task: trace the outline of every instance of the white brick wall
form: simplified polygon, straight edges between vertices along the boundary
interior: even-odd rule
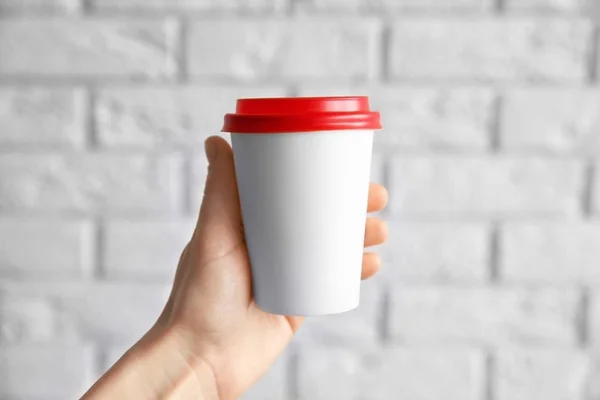
[[[542,216],[569,215],[576,214],[581,201],[580,194],[582,190],[583,166],[578,160],[511,157],[493,157],[462,155],[424,155],[399,157],[391,161],[391,174],[389,187],[393,200],[389,210],[395,214],[425,216],[473,215],[483,217],[516,217],[525,215]]]
[[[376,350],[344,349],[331,347],[306,350],[300,355],[299,370],[299,398],[312,400],[339,399],[357,400],[361,399],[386,400],[391,398],[432,400],[441,399],[457,400],[480,399],[484,392],[484,358],[481,352],[473,350],[454,350],[434,348],[430,349],[384,348]]]
[[[177,71],[177,40],[178,24],[174,19],[150,21],[121,21],[114,19],[98,19],[84,21],[68,19],[32,19],[7,20],[0,22],[0,52],[3,56],[3,61],[0,65],[0,76],[20,76],[41,75],[50,77],[63,76],[120,76],[166,78],[172,77]],[[36,55],[34,63],[31,57],[31,53]]]
[[[482,223],[451,223],[443,222],[417,223],[403,222],[393,217],[389,222],[389,233],[395,240],[383,246],[381,253],[385,265],[395,265],[391,268],[385,268],[382,273],[396,284],[405,282],[418,283],[425,282],[484,283],[489,275],[488,262],[491,256],[490,251],[489,229]],[[397,245],[402,242],[402,246]]]
[[[18,284],[7,282],[0,287],[3,294],[2,303],[7,307],[29,308],[27,313],[17,313],[7,310],[6,314],[12,318],[6,318],[11,324],[6,326],[10,330],[19,329],[29,332],[31,337],[41,327],[34,325],[40,322],[31,316],[38,314],[51,322],[51,332],[41,337],[43,343],[50,345],[55,341],[59,343],[67,343],[76,342],[87,343],[91,341],[103,345],[132,344],[153,325],[167,300],[170,288],[167,283],[154,283],[145,278],[145,282],[82,282],[74,280],[55,282],[22,282]],[[14,342],[20,339],[12,337]]]
[[[56,13],[71,12],[79,10],[81,6],[80,0],[0,0],[0,11],[14,13]]]
[[[500,272],[501,278],[509,281],[538,282],[562,284],[588,284],[595,285],[600,283],[600,270],[597,265],[600,257],[600,247],[598,241],[600,237],[600,225],[596,223],[583,224],[577,223],[560,224],[554,223],[511,223],[502,228],[501,242],[502,252]]]
[[[256,87],[240,88],[233,86],[212,86],[172,87],[111,87],[101,90],[97,95],[94,112],[97,128],[97,138],[99,145],[110,148],[115,147],[139,147],[174,148],[193,145],[201,148],[205,139],[210,135],[218,133],[224,114],[230,111],[237,97],[251,97],[284,96],[286,92],[285,87]]]
[[[4,146],[16,146],[20,145],[81,147],[86,141],[85,124],[86,98],[83,89],[74,88],[15,87],[5,86],[0,93],[0,144]]]
[[[528,19],[447,19],[403,20],[394,26],[391,50],[391,72],[395,77],[407,79],[472,79],[487,81],[581,82],[586,78],[588,56],[591,46],[591,25],[588,20],[541,19],[536,21]]]
[[[181,196],[181,161],[176,155],[160,156],[141,154],[104,154],[98,153],[82,154],[49,152],[45,154],[15,153],[0,155],[0,208],[8,210],[55,211],[118,211],[136,213],[143,211],[171,211],[180,208]]]
[[[586,379],[598,379],[590,374],[591,368],[585,354],[573,351],[526,349],[515,349],[502,352],[497,356],[495,368],[497,373],[495,383],[497,390],[497,399],[502,400],[533,399],[562,400],[567,399],[585,399],[590,393],[586,393]]]
[[[58,400],[74,398],[154,323],[166,299],[176,263],[194,225],[202,195],[207,164],[201,147],[205,138],[220,131],[223,114],[233,109],[236,97],[299,95],[368,94],[387,128],[376,136],[372,178],[390,187],[390,207],[380,215],[389,220],[390,242],[379,248],[384,261],[382,275],[363,285],[361,308],[339,316],[309,319],[288,351],[244,400],[391,400],[597,400],[600,395],[600,166],[600,49],[598,45],[600,2],[591,0],[0,0],[0,400]]]
[[[76,398],[82,391],[88,383],[92,382],[92,372],[93,353],[91,348],[77,345],[59,346],[39,346],[29,344],[17,346],[6,346],[0,347],[0,396],[4,399],[41,399],[56,400],[68,398]]]
[[[147,278],[161,279],[174,278],[174,267],[179,262],[179,255],[190,239],[196,222],[192,218],[184,220],[133,220],[129,221],[112,219],[106,222],[104,229],[104,265],[101,267],[108,278],[125,279]]]
[[[379,50],[380,22],[372,19],[350,20],[322,19],[288,21],[279,19],[267,21],[245,20],[228,20],[204,21],[193,23],[190,28],[188,68],[191,75],[201,77],[225,78],[230,77],[240,80],[291,79],[368,79],[377,75]]]
[[[600,92],[596,90],[539,88],[533,89],[513,89],[506,94],[502,118],[503,122],[502,129],[503,146],[507,149],[517,151],[531,151],[540,150],[563,153],[597,154],[600,149],[600,140],[596,133],[600,127],[600,116],[598,112],[600,105]]]
[[[532,11],[537,10],[546,11],[569,12],[573,12],[585,10],[587,5],[591,5],[593,1],[583,0],[506,0],[506,7],[511,11]]]
[[[109,10],[127,10],[131,11],[142,10],[173,11],[180,10],[184,11],[191,10],[196,10],[208,12],[269,12],[281,10],[285,7],[286,3],[284,0],[89,0],[93,8],[100,11]]]
[[[93,229],[89,221],[74,220],[70,221],[56,218],[46,219],[3,217],[0,221],[0,235],[3,239],[0,245],[0,270],[5,275],[21,278],[38,278],[52,280],[58,278],[79,278],[89,274],[93,266],[91,250],[93,235]]]
[[[51,303],[42,297],[18,296],[20,295],[8,296],[4,295],[3,301],[0,305],[0,337],[3,343],[50,343],[57,338],[57,315]]]
[[[391,336],[397,340],[418,343],[434,343],[439,341],[446,343],[473,343],[497,346],[525,343],[546,346],[560,346],[575,345],[578,337],[577,327],[578,310],[580,299],[575,291],[549,288],[541,289],[475,288],[401,287],[393,293],[390,309]]]
[[[383,13],[387,12],[426,11],[458,12],[489,11],[493,5],[493,0],[381,0],[377,1],[361,0],[300,0],[298,6],[299,10],[304,10],[310,12],[318,11],[341,12],[363,11]]]

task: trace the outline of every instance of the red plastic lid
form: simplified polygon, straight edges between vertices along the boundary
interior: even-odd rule
[[[381,129],[380,114],[370,110],[367,96],[353,96],[351,97],[307,97],[273,98],[238,99],[235,114],[225,114],[223,132],[238,133],[281,133],[335,130],[346,130],[355,129],[374,130]]]

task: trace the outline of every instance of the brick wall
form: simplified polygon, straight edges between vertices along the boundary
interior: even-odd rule
[[[382,111],[386,129],[376,139],[372,178],[389,186],[392,201],[384,216],[390,221],[391,242],[380,249],[386,262],[380,277],[364,285],[361,308],[345,315],[310,320],[288,351],[245,399],[269,400],[597,400],[600,394],[600,263],[600,17],[598,0],[75,0],[0,0],[0,400],[59,400],[76,397],[152,324],[163,304],[180,250],[190,233],[202,194],[206,163],[202,149],[203,139],[219,130],[223,113],[232,109],[237,96],[369,94],[375,107]]]

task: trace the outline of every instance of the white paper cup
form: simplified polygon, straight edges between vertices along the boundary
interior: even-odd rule
[[[267,312],[286,315],[319,315],[341,313],[357,307],[359,303],[362,262],[373,137],[374,129],[329,129],[320,131],[284,132],[231,132],[235,165],[245,233],[252,271],[253,295],[258,306]]]

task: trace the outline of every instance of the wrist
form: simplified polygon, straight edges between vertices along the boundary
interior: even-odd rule
[[[192,398],[203,400],[219,400],[219,393],[214,373],[209,363],[193,351],[187,339],[176,328],[153,329],[129,350],[82,399],[95,400],[126,398],[157,400],[174,400]]]
[[[195,398],[202,400],[220,400],[216,378],[213,369],[206,359],[193,350],[192,342],[181,331],[174,327],[169,327],[162,330],[149,341],[151,347],[155,347],[149,350],[147,360],[151,363],[149,367],[161,370],[163,375],[170,384],[164,385],[167,395],[159,398],[173,400]],[[156,365],[150,366],[154,360]]]

